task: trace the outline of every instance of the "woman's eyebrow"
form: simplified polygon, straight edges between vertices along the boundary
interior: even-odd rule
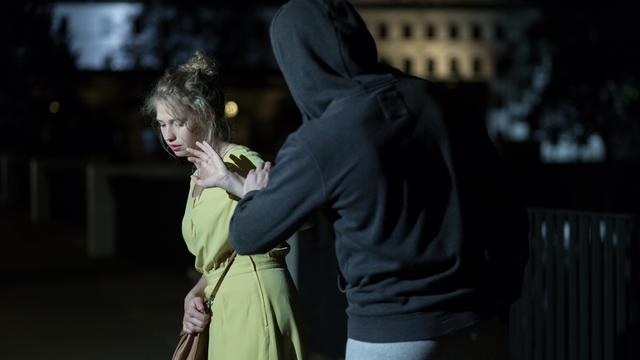
[[[169,122],[167,123],[176,122],[184,122],[184,120],[180,118],[161,119],[156,118],[155,120],[158,122]]]

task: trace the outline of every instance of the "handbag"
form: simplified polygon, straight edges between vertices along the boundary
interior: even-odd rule
[[[208,354],[209,326],[206,326],[204,331],[200,333],[189,334],[181,330],[178,343],[171,360],[207,360]],[[223,280],[236,256],[236,252],[233,251],[223,272],[217,282],[210,296],[205,301],[205,311],[210,314],[211,312],[211,305],[220,287]]]

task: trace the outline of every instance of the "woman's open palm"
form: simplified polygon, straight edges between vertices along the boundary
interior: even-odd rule
[[[205,188],[220,187],[225,188],[231,174],[219,154],[206,142],[196,142],[196,146],[200,147],[200,150],[189,148],[186,149],[191,155],[187,159],[195,165],[197,169],[197,175],[192,175],[191,177],[195,183],[195,184]]]

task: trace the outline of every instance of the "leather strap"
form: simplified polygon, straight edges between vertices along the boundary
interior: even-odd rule
[[[237,254],[236,251],[233,251],[229,258],[224,270],[220,276],[211,294],[207,300],[208,305],[210,306],[221,285],[224,278],[228,272],[231,266],[234,261]]]

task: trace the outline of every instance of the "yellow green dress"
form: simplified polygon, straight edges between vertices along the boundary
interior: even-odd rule
[[[296,290],[286,267],[285,256],[289,251],[289,245],[285,243],[266,254],[243,256],[238,255],[224,279],[212,305],[212,319],[210,324],[209,359],[244,359],[249,360],[305,359],[299,321]],[[195,268],[207,278],[205,296],[209,296],[232,251],[228,242],[229,224],[237,203],[236,199],[224,190],[219,188],[204,189],[199,196],[193,197],[194,184],[192,180],[182,224],[182,233],[189,250],[195,257]],[[233,145],[223,158],[228,168],[244,176],[256,164],[263,161],[258,154],[243,146]]]

